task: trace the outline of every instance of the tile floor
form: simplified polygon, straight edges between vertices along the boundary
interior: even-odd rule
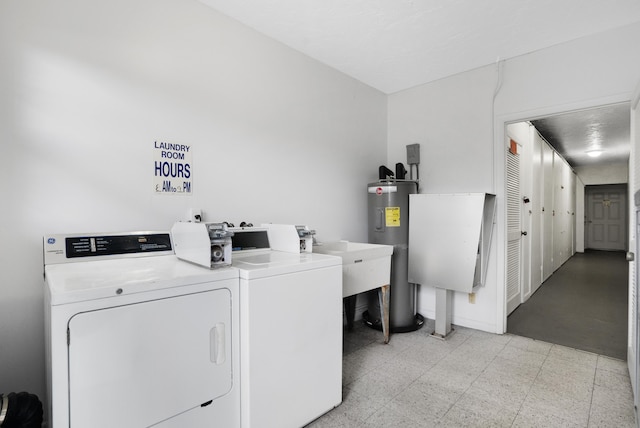
[[[309,428],[336,427],[563,427],[635,427],[632,392],[626,362],[574,349],[509,334],[497,335],[460,327],[445,341],[430,337],[433,326],[431,321],[420,331],[392,335],[390,343],[386,346],[382,340],[382,334],[358,323],[352,332],[345,331],[343,358],[343,404],[308,425]]]

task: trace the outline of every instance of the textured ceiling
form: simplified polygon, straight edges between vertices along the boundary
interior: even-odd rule
[[[591,165],[628,162],[630,152],[630,109],[629,102],[597,108],[557,115],[531,121],[540,134],[564,157],[571,166],[576,167]],[[589,157],[586,151],[597,150],[604,150],[599,157]]]
[[[199,0],[204,3],[258,31],[388,94],[465,71],[581,37],[640,21],[640,0],[407,0]]]

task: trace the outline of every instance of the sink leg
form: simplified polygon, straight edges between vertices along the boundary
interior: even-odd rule
[[[384,343],[389,344],[389,286],[388,284],[381,287],[379,294],[382,323],[384,339]]]
[[[349,331],[353,330],[355,314],[356,304],[357,295],[354,295],[343,298],[343,302],[345,310],[347,323],[347,328]]]

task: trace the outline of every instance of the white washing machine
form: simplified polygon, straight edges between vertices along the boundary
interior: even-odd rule
[[[239,269],[240,280],[241,348],[241,421],[244,428],[295,428],[303,426],[340,404],[342,400],[342,260],[338,257],[309,253],[290,253],[270,250],[266,229],[234,229],[232,265]]]
[[[145,427],[240,427],[238,271],[230,267],[211,270],[178,260],[173,254],[169,233],[145,233],[107,235],[52,235],[44,237],[46,335],[47,345],[48,411],[49,426],[54,428]]]

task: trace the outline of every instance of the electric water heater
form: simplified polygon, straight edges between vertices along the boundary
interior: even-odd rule
[[[424,321],[423,317],[416,312],[416,285],[408,283],[409,201],[409,194],[416,194],[418,185],[416,181],[400,179],[385,179],[381,177],[380,181],[368,184],[368,237],[369,243],[390,245],[394,247],[391,265],[390,307],[390,331],[395,332],[404,332],[413,331],[421,327]],[[368,309],[363,315],[365,322],[372,327],[380,329],[379,306],[378,299],[373,294],[369,300]]]

